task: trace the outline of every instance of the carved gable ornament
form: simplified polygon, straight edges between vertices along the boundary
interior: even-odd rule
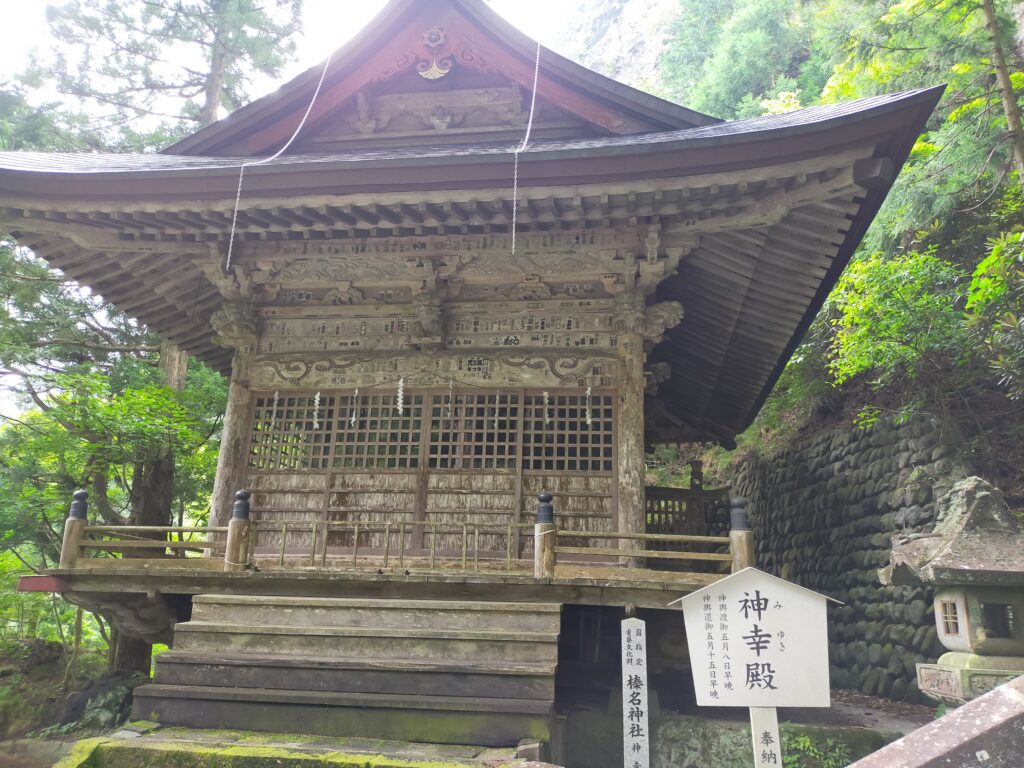
[[[430,60],[422,59],[417,62],[416,69],[420,76],[428,80],[435,80],[445,76],[452,69],[453,63],[450,57],[438,59],[438,53],[446,41],[445,31],[439,27],[432,27],[424,32],[421,39],[423,44],[430,52]]]

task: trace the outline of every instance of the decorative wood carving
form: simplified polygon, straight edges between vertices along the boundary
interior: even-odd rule
[[[676,326],[681,322],[684,313],[683,306],[677,301],[665,301],[645,308],[643,316],[643,327],[641,333],[648,346],[652,347],[662,341],[666,331]]]
[[[613,315],[614,326],[616,330],[625,333],[639,334],[643,331],[644,315],[644,296],[642,292],[637,290],[633,290],[621,293],[614,298]]]
[[[510,86],[422,93],[410,93],[371,95],[363,90],[356,94],[355,110],[344,120],[357,135],[369,135],[382,132],[406,134],[427,131],[442,131],[457,127],[473,128],[490,127],[516,127],[524,125],[528,117],[522,91],[517,83]],[[341,130],[329,135],[345,136],[343,126]],[[535,124],[540,116],[540,110],[535,110]]]
[[[615,328],[621,332],[641,335],[648,349],[661,341],[666,331],[680,323],[683,316],[683,307],[679,302],[673,301],[662,302],[649,306],[645,306],[644,294],[640,289],[619,294],[614,300],[613,319]]]
[[[144,594],[126,592],[118,593],[92,592],[66,592],[62,595],[68,602],[104,616],[119,631],[129,636],[153,643],[171,643],[174,625],[177,621],[176,613],[159,592],[152,592]]]
[[[423,45],[430,50],[430,61],[421,60],[417,64],[417,71],[422,78],[429,80],[435,80],[445,76],[452,69],[453,63],[451,59],[446,57],[438,58],[439,52],[446,42],[446,36],[444,30],[439,27],[432,27],[424,32],[421,39]]]
[[[216,334],[213,341],[222,346],[245,351],[254,347],[259,337],[260,327],[259,317],[256,306],[250,303],[234,302],[227,302],[216,312],[211,316],[210,323]]]
[[[645,371],[645,395],[651,397],[656,396],[660,385],[666,382],[671,378],[672,372],[670,365],[664,362],[656,362],[649,366]]]
[[[273,389],[288,387],[359,387],[364,389],[394,383],[403,378],[407,387],[461,386],[466,387],[502,386],[557,387],[614,387],[619,379],[619,363],[612,355],[587,351],[586,355],[551,352],[519,355],[497,350],[438,355],[413,352],[405,355],[318,358],[311,356],[282,358],[256,357],[249,367],[252,387]]]
[[[507,294],[507,298],[514,300],[529,301],[537,301],[551,298],[553,296],[552,289],[545,283],[541,279],[540,275],[529,275],[519,283]]]
[[[565,349],[582,348],[613,350],[617,347],[616,329],[611,321],[612,300],[562,297],[543,301],[517,301],[495,296],[488,302],[442,302],[439,292],[422,292],[406,305],[380,304],[372,306],[313,306],[267,307],[260,310],[264,320],[258,351],[267,354],[310,352],[359,351],[367,353],[406,349],[475,348]]]
[[[443,346],[442,335],[444,331],[444,324],[442,299],[436,290],[420,292],[413,299],[416,318],[412,325],[414,343],[418,349],[439,349]]]

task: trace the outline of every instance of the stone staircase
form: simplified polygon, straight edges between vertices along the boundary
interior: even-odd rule
[[[157,657],[155,682],[135,690],[134,717],[176,726],[238,729],[504,747],[525,738],[551,740],[556,723],[553,706],[561,605],[546,603],[475,602],[420,600],[203,595],[194,597],[192,619],[175,627],[174,650]]]

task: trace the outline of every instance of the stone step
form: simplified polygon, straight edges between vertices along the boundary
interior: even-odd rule
[[[475,661],[469,663],[412,659],[324,659],[275,656],[225,656],[172,651],[158,656],[155,683],[167,685],[395,694],[553,700],[555,667],[554,663],[520,664]]]
[[[503,629],[533,632],[559,632],[560,605],[543,603],[375,599],[201,595],[193,599],[192,619],[197,621],[233,624],[292,626],[333,626],[395,628]]]
[[[558,633],[489,630],[308,626],[244,626],[211,622],[190,621],[176,625],[174,648],[180,651],[242,656],[266,655],[327,658],[388,659],[392,658],[476,661],[556,662]]]
[[[551,702],[534,700],[397,694],[375,694],[150,684],[137,688],[134,695],[133,718],[154,719],[168,726],[241,729],[384,739],[400,739],[436,743],[476,744],[490,746],[512,745],[525,738],[549,740],[554,717]]]

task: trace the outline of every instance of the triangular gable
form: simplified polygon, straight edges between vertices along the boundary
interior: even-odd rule
[[[360,34],[333,55],[326,77],[298,140],[288,150],[290,154],[336,150],[342,145],[368,147],[417,144],[506,141],[511,134],[521,135],[534,78],[536,43],[507,24],[481,0],[392,0]],[[642,133],[708,125],[719,121],[604,78],[548,50],[542,48],[537,89],[537,138],[584,138],[597,135]],[[311,102],[324,67],[317,65],[276,91],[166,149],[166,153],[197,155],[265,155],[273,153],[291,137]]]

